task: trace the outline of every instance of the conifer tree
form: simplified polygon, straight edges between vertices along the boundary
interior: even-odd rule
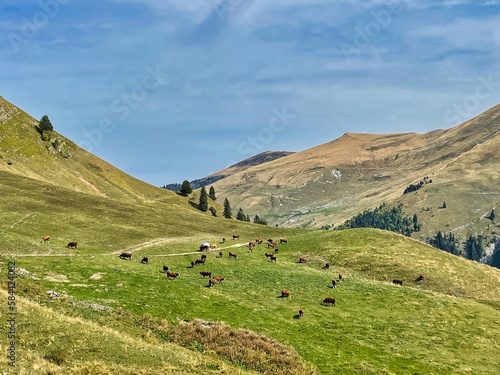
[[[211,186],[209,190],[209,196],[211,199],[215,201],[216,199],[216,195],[215,190],[213,186]]]
[[[186,196],[187,196],[192,193],[192,189],[190,184],[189,181],[185,180],[184,180],[181,187],[180,192],[181,195]]]
[[[208,196],[205,187],[203,186],[201,190],[199,202],[199,207],[201,211],[206,212],[208,209]]]
[[[39,122],[38,127],[36,127],[37,131],[39,132],[42,137],[42,139],[47,140],[50,138],[50,134],[53,130],[53,125],[52,125],[50,120],[47,115],[44,115]]]
[[[246,215],[244,213],[242,208],[240,208],[237,214],[236,219],[240,221],[246,221]]]
[[[223,216],[227,219],[231,219],[232,217],[232,215],[230,203],[228,199],[226,198],[225,197],[224,203],[224,207]]]

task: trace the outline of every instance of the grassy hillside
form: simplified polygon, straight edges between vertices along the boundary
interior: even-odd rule
[[[54,325],[28,338],[24,327],[20,335],[27,342],[19,345],[25,366],[38,363],[41,369],[51,368],[54,354],[36,344],[53,336],[54,345],[67,350],[61,363],[63,373],[106,364],[106,373],[122,373],[125,365],[143,372],[152,364],[176,368],[168,355],[177,330],[186,335],[177,322],[197,318],[206,321],[222,321],[234,328],[244,328],[291,346],[309,363],[298,373],[313,365],[322,373],[344,372],[355,374],[488,374],[497,372],[498,364],[493,359],[500,349],[497,338],[500,333],[500,271],[446,254],[408,238],[383,231],[363,229],[338,232],[322,232],[266,227],[211,217],[190,209],[186,199],[177,196],[165,203],[130,203],[71,191],[39,182],[29,194],[16,193],[17,188],[29,182],[17,176],[3,174],[0,184],[0,192],[13,198],[0,203],[2,230],[2,270],[10,259],[40,280],[19,277],[20,291],[48,308],[27,302],[19,308],[30,317],[37,316],[26,312],[40,307],[40,313],[55,316]],[[200,337],[181,344],[193,350],[186,372],[223,365],[221,356],[208,349]],[[261,244],[250,253],[244,245],[257,237],[268,238],[286,237],[290,243],[280,245],[276,264],[262,255],[268,249]],[[204,240],[218,243],[219,249],[209,253],[206,265],[192,268],[189,262],[201,256],[196,247]],[[155,355],[154,360],[133,361],[118,365],[120,351],[132,352],[145,349]],[[109,342],[110,352],[93,355],[92,350],[102,353],[95,345],[83,351],[70,342],[76,335],[86,342]],[[168,328],[148,331],[139,322],[143,316],[164,319]],[[203,269],[225,278],[222,284],[208,289],[208,279],[198,274]],[[98,304],[114,308],[112,312],[96,312],[72,303]],[[69,295],[58,302],[45,302],[47,289]],[[175,280],[168,280],[161,271],[164,264],[181,275]],[[74,336],[67,337],[55,333],[68,331],[69,317],[75,317]],[[337,307],[324,307],[320,302],[327,297],[336,297]],[[331,288],[331,279],[345,274],[345,281],[336,289]],[[133,251],[132,261],[120,260],[117,255],[123,250]],[[86,327],[97,321],[104,327],[102,333]],[[64,248],[69,240],[78,242],[78,250]],[[404,280],[403,287],[389,284],[394,277]],[[40,244],[41,236],[51,234],[50,244]],[[279,298],[282,289],[290,289],[290,298]],[[228,250],[237,252],[239,259],[227,259]],[[131,347],[129,337],[146,343]],[[413,280],[422,272],[426,279],[418,284]],[[149,256],[149,265],[138,263],[143,256]],[[307,257],[308,263],[298,264],[299,255]],[[138,318],[128,325],[123,315]],[[300,307],[305,311],[304,319],[297,319]],[[326,261],[332,265],[330,270],[321,269]],[[220,249],[225,253],[223,258],[215,257]],[[28,324],[37,327],[41,322],[34,320]],[[242,240],[230,239],[237,232]],[[229,239],[226,244],[219,243],[222,237]]]
[[[497,182],[500,169],[500,104],[473,119],[451,129],[434,131],[424,134],[409,133],[384,135],[348,133],[338,139],[232,175],[213,184],[223,199],[227,196],[234,206],[241,207],[251,215],[265,213],[269,223],[290,227],[320,227],[324,225],[337,225],[365,209],[373,208],[384,202],[397,204],[402,201],[408,214],[422,213],[421,221],[424,225],[420,234],[424,238],[434,234],[436,230],[454,230],[464,236],[476,232],[491,235],[493,230],[485,225],[475,225],[485,212],[500,205],[500,186]],[[402,195],[405,188],[420,181],[427,175],[433,182],[413,194]],[[447,202],[448,210],[437,211],[443,201]]]

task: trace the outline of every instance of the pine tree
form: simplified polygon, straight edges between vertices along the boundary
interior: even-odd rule
[[[50,138],[50,134],[53,130],[53,125],[52,125],[50,120],[47,115],[44,115],[39,122],[38,127],[36,127],[37,131],[39,132],[42,137],[42,139],[47,140]]]
[[[185,180],[184,180],[181,187],[180,192],[181,195],[186,196],[187,196],[192,193],[192,189],[190,184],[189,181]]]
[[[236,219],[240,221],[246,221],[246,215],[244,213],[242,208],[240,208],[237,214]]]
[[[250,216],[247,214],[246,218],[246,222],[251,222]]]
[[[232,217],[232,215],[230,203],[228,199],[226,198],[225,197],[224,203],[224,207],[223,216],[227,219],[231,219]]]
[[[253,220],[253,221],[255,224],[259,224],[260,222],[260,217],[256,214]]]
[[[499,237],[495,245],[494,251],[492,256],[492,260],[490,265],[497,268],[500,268],[500,237]]]
[[[209,196],[211,199],[215,201],[216,199],[216,195],[215,190],[213,186],[211,186],[209,190]]]
[[[208,209],[208,196],[205,187],[203,186],[201,190],[199,202],[199,207],[201,211],[206,212]]]

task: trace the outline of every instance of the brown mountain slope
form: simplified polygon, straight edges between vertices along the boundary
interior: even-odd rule
[[[43,141],[35,127],[39,122],[0,96],[0,171],[24,176],[37,180],[41,180],[77,191],[124,200],[147,201],[172,197],[174,193],[155,187],[126,174],[108,163],[81,148],[63,136],[54,131],[48,141]]]
[[[424,233],[434,227],[453,228],[469,224],[500,203],[500,104],[469,121],[447,130],[437,130],[423,134],[408,133],[383,135],[348,133],[335,140],[238,173],[216,183],[215,187],[222,198],[228,197],[233,207],[243,207],[246,214],[265,213],[270,223],[288,226],[306,226],[319,227],[325,224],[339,224],[356,213],[384,202],[393,203],[403,202],[408,213],[424,212]],[[418,182],[426,176],[433,180],[432,184],[426,184],[425,188],[411,194],[401,195],[408,185]],[[440,211],[439,220],[435,219],[438,208],[444,202],[453,203],[449,209]],[[433,209],[423,211],[423,207]]]

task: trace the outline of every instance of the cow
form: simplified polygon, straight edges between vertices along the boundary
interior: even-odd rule
[[[170,267],[164,266],[163,267],[163,272],[166,273],[170,270]]]
[[[424,275],[422,274],[418,275],[420,276],[414,281],[417,282],[424,280]]]
[[[191,267],[193,268],[195,265],[195,261],[191,261]]]
[[[214,279],[210,279],[209,282],[208,287],[211,287],[215,286],[216,280]]]
[[[276,263],[277,258],[275,257],[277,256],[272,255],[270,258],[271,262],[274,261]]]
[[[249,252],[252,253],[253,249],[254,248],[250,246],[249,248]]]
[[[130,253],[124,252],[119,255],[119,258],[126,260],[127,258],[131,261],[132,254]]]
[[[267,244],[268,248],[274,248],[276,246],[276,242],[270,242]]]
[[[268,239],[267,242],[274,242],[273,239]]]
[[[283,243],[288,244],[287,240],[283,238],[281,238],[279,242],[280,244]]]
[[[321,268],[323,269],[329,269],[330,266],[329,263],[326,263],[324,267]]]
[[[228,255],[229,258],[234,257],[236,260],[238,258],[236,254],[233,252],[229,252],[229,257]]]
[[[203,265],[205,264],[205,260],[207,259],[204,258],[202,259],[196,259],[194,263],[195,265],[199,264],[203,264]]]
[[[169,271],[167,271],[167,279],[173,278],[175,280],[176,277],[180,275],[180,273],[176,273]]]
[[[201,245],[200,247],[199,245],[199,251],[207,251],[209,250],[209,246],[205,245]]]
[[[255,243],[260,245],[261,244],[263,243],[263,239],[259,238],[258,237],[255,241]]]
[[[222,240],[223,245],[224,244],[226,243],[226,239],[224,237]]]
[[[281,297],[284,298],[289,297],[290,291],[288,290],[282,290],[281,293]]]
[[[77,242],[69,242],[67,246],[65,247],[69,248],[72,247],[76,249],[77,247]]]
[[[235,239],[239,239],[240,238],[239,235],[234,235],[232,236],[233,240]]]
[[[201,259],[207,259],[207,255],[206,254],[202,254],[201,257]]]
[[[200,273],[203,277],[204,279],[206,276],[210,276],[211,278],[211,272],[209,271],[201,271]]]
[[[331,305],[335,307],[335,298],[328,297],[323,300],[322,304],[326,304],[327,306],[331,304]]]
[[[264,255],[268,258],[272,257],[273,255],[273,253],[264,253]]]
[[[256,245],[256,243],[254,242],[249,242],[248,246],[251,247],[255,247]]]
[[[401,286],[403,285],[403,281],[398,279],[394,279],[393,281],[392,279],[392,283],[396,285],[401,285]]]
[[[279,249],[277,248],[275,248],[275,253],[276,255],[279,251]]]
[[[344,277],[343,274],[339,274],[339,282],[340,282],[344,281]]]
[[[214,277],[215,280],[221,284],[225,279],[221,277]]]
[[[333,288],[337,288],[337,282],[334,278],[332,281]]]
[[[148,264],[148,257],[142,257],[144,258],[140,261],[141,262],[139,263]]]
[[[299,318],[303,318],[304,312],[304,310],[303,309],[299,309]]]
[[[222,258],[223,257],[223,253],[221,250],[219,253],[219,257]]]
[[[44,243],[49,243],[50,237],[51,236],[44,236],[41,242]]]
[[[304,257],[300,257],[299,259],[299,263],[307,263],[307,259]]]
[[[211,244],[210,247],[210,249],[214,249],[218,247],[217,246],[216,244]]]

